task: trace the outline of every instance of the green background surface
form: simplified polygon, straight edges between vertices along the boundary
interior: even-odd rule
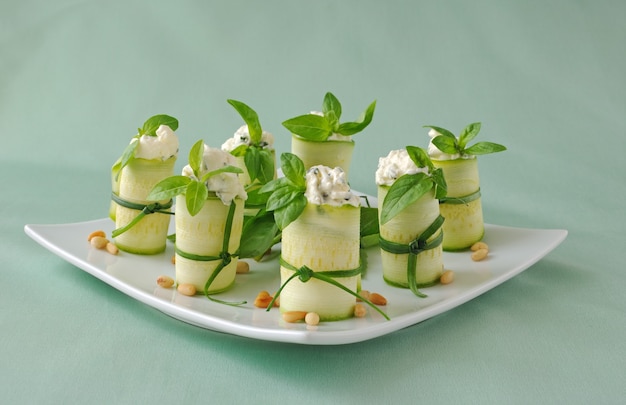
[[[8,1],[0,4],[0,182],[2,186],[0,264],[0,398],[7,403],[547,403],[620,403],[626,396],[626,274],[624,264],[626,112],[626,3],[622,1],[223,1]],[[352,187],[373,194],[377,158],[406,145],[426,146],[428,139],[424,125],[439,125],[457,132],[470,122],[482,121],[481,139],[505,144],[509,151],[480,158],[485,222],[519,227],[568,229],[570,235],[555,251],[512,280],[454,310],[387,336],[354,345],[317,347],[266,342],[212,332],[177,321],[123,294],[45,250],[23,233],[24,224],[76,222],[106,217],[110,190],[109,168],[146,118],[159,112],[177,116],[183,155],[200,138],[216,148],[242,124],[226,98],[243,100],[257,110],[264,128],[276,135],[278,153],[290,150],[290,139],[281,121],[319,108],[326,91],[331,91],[343,102],[345,119],[355,119],[373,99],[378,101],[373,124],[356,138]]]

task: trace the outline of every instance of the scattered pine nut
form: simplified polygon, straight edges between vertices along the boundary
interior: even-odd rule
[[[282,316],[283,320],[289,323],[294,323],[305,319],[307,312],[303,311],[287,311],[282,313]]]
[[[174,285],[174,281],[171,277],[163,275],[157,278],[157,285],[158,285],[163,288],[170,288]]]
[[[370,295],[370,292],[367,290],[361,290],[360,292],[359,290],[359,294],[362,298],[366,299],[369,299]],[[361,302],[362,300],[359,298],[357,298],[357,302]]]
[[[440,278],[440,283],[445,285],[446,284],[450,284],[454,279],[454,271],[451,270],[447,270],[443,272]]]
[[[383,296],[380,294],[374,292],[369,294],[369,301],[375,305],[382,306],[386,305],[387,303],[387,299]]]
[[[360,318],[364,317],[367,313],[367,311],[366,307],[362,304],[357,303],[355,306],[354,311],[354,316]]]
[[[105,237],[101,236],[95,236],[90,240],[90,244],[94,247],[98,249],[104,249],[109,241]]]
[[[257,297],[255,298],[254,305],[259,308],[267,308],[271,302],[273,298],[267,291],[263,290],[262,291],[258,293]],[[278,299],[274,302],[273,307],[278,307]]]
[[[182,283],[184,284],[179,284],[177,288],[177,291],[184,295],[188,296],[192,296],[196,294],[196,289],[194,285],[192,284],[186,283]]]
[[[474,261],[480,261],[486,258],[488,254],[488,250],[483,248],[484,249],[479,249],[472,253],[471,255],[471,259]]]
[[[304,320],[307,325],[309,325],[314,326],[319,324],[320,320],[320,318],[318,314],[314,312],[308,312],[305,316]]]
[[[171,259],[171,263],[174,264],[176,264],[176,257],[174,254]]]
[[[92,232],[88,235],[87,240],[91,242],[92,239],[97,236],[104,237],[106,237],[106,235],[104,231],[100,230],[97,230]]]
[[[107,243],[105,247],[108,253],[113,254],[111,255],[116,255],[119,253],[119,249],[118,248],[114,243],[108,242]]]
[[[244,274],[249,272],[250,270],[250,268],[249,263],[245,261],[240,260],[237,262],[236,273],[237,274]]]
[[[474,252],[479,250],[480,249],[484,249],[489,250],[489,248],[487,244],[481,241],[475,243],[471,246],[470,250]]]

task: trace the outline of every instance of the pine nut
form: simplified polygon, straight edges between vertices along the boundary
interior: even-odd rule
[[[109,241],[104,237],[102,236],[95,236],[91,239],[90,243],[92,246],[98,249],[104,249]]]
[[[239,274],[244,274],[249,272],[250,271],[250,267],[248,262],[240,260],[237,262],[236,273]]]
[[[170,288],[174,285],[174,281],[171,277],[163,275],[157,278],[157,285],[158,285],[163,288]]]
[[[355,306],[354,311],[354,316],[360,318],[364,317],[367,313],[367,309],[366,308],[363,304],[358,304],[358,302]]]
[[[480,249],[485,249],[489,250],[489,248],[487,244],[481,241],[475,243],[471,246],[470,250],[474,252],[479,250]]]
[[[192,296],[196,294],[196,289],[194,285],[188,283],[178,284],[177,291],[180,293],[187,296]]]
[[[304,319],[306,324],[314,326],[319,324],[320,320],[320,318],[318,314],[314,312],[310,312],[305,315],[305,319]]]
[[[267,291],[263,290],[263,291],[259,292],[256,298],[255,297],[254,305],[259,308],[267,308],[270,303],[272,299],[272,297]]]
[[[282,313],[282,317],[284,321],[291,323],[294,323],[305,319],[307,312],[303,311],[287,311]]]
[[[171,263],[174,264],[176,263],[176,257],[174,254],[171,259]]]
[[[445,285],[446,284],[450,284],[454,279],[454,272],[451,270],[447,270],[443,272],[440,278],[440,283]]]
[[[88,235],[87,240],[90,241],[95,237],[98,236],[102,237],[106,237],[106,235],[104,231],[100,230],[97,230],[92,232]]]
[[[369,299],[370,295],[370,292],[367,290],[361,290],[359,293],[360,296],[364,299]],[[357,298],[357,302],[361,302],[362,300],[359,298]]]
[[[477,250],[471,254],[471,259],[474,261],[480,261],[486,258],[488,254],[488,250],[486,249],[479,249]]]
[[[105,247],[108,253],[113,254],[111,255],[116,255],[119,253],[119,249],[118,248],[114,243],[108,242],[107,243]]]
[[[383,306],[387,304],[387,299],[383,296],[377,293],[373,292],[374,293],[370,293],[369,298],[370,302],[374,304],[374,305]]]

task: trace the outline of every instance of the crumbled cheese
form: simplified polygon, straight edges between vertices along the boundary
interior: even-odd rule
[[[428,167],[418,168],[410,157],[406,149],[401,149],[399,150],[393,150],[385,157],[380,157],[376,174],[376,184],[379,185],[391,186],[400,176],[407,174],[413,174],[421,172],[428,174]]]
[[[249,130],[247,125],[243,125],[238,129],[232,137],[228,139],[222,144],[221,149],[229,152],[232,151],[241,145],[250,145],[251,141]],[[262,134],[260,144],[261,147],[269,150],[273,149],[274,142],[274,138],[272,134],[266,131],[262,131]]]
[[[350,205],[357,207],[360,206],[360,198],[352,192],[349,185],[346,180],[345,172],[339,167],[332,169],[326,166],[320,165],[311,167],[307,172],[306,177],[306,190],[305,195],[310,203],[321,205],[323,204],[335,206]]]
[[[216,193],[217,197],[227,206],[237,197],[243,199],[247,199],[247,194],[236,173],[220,173],[209,178],[206,183],[208,190]],[[199,176],[202,177],[205,173],[216,170],[225,166],[236,166],[237,162],[236,158],[228,152],[204,145],[203,161],[201,165]],[[195,178],[191,167],[188,165],[182,169],[182,175]]]
[[[151,160],[156,159],[166,160],[178,154],[179,144],[178,138],[168,125],[160,125],[156,132],[156,136],[146,135],[140,136],[138,141],[139,143],[135,151],[135,158],[139,158]],[[131,142],[137,142],[134,138]]]

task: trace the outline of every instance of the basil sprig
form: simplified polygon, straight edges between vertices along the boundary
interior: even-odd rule
[[[444,178],[442,169],[435,168],[427,153],[423,149],[413,146],[407,146],[406,149],[411,160],[415,163],[417,167],[428,167],[428,174],[421,172],[413,174],[406,174],[398,178],[390,187],[387,194],[384,199],[382,207],[380,223],[385,224],[403,210],[431,190],[435,188],[435,198],[438,199],[445,197],[447,190],[447,186]]]
[[[257,113],[250,107],[244,103],[233,99],[226,100],[240,115],[248,127],[248,131],[250,135],[250,145],[241,145],[230,152],[235,156],[243,156],[245,165],[252,182],[258,180],[262,185],[273,179],[274,175],[274,157],[271,151],[262,142],[262,135],[263,131]]]
[[[274,213],[275,223],[281,231],[288,225],[300,216],[307,204],[307,199],[304,194],[306,190],[306,171],[303,162],[295,154],[289,153],[284,153],[280,155],[281,166],[284,176],[271,181],[266,184],[260,189],[260,193],[271,193],[267,199],[266,210]]]
[[[200,177],[200,172],[203,160],[204,148],[204,142],[200,139],[192,147],[189,153],[189,164],[193,171],[194,178],[181,175],[170,176],[156,184],[147,196],[147,200],[156,201],[170,199],[180,194],[185,194],[186,206],[191,216],[195,216],[203,207],[208,197],[209,192],[206,183],[209,178],[222,173],[240,173],[244,172],[240,168],[233,166],[225,166],[215,170],[205,173]]]
[[[133,137],[128,145],[123,152],[121,157],[116,162],[112,168],[112,172],[116,174],[116,180],[121,171],[135,156],[136,150],[139,144],[138,140],[142,135],[153,136],[157,136],[156,131],[160,125],[168,125],[173,132],[177,129],[179,124],[177,119],[168,115],[160,114],[151,117],[143,123],[142,128],[138,128],[138,133]]]
[[[432,139],[432,143],[441,151],[448,154],[458,154],[462,156],[467,155],[481,155],[499,152],[506,150],[505,146],[496,143],[488,142],[478,142],[467,148],[468,143],[477,136],[481,128],[481,122],[476,122],[466,126],[461,133],[458,138],[453,133],[446,129],[441,127],[426,125],[425,128],[430,128],[436,131],[440,134]]]
[[[362,131],[371,123],[376,105],[376,101],[372,102],[357,121],[340,123],[342,108],[340,102],[332,93],[328,92],[324,98],[322,106],[322,116],[315,114],[307,114],[288,119],[281,124],[291,132],[304,138],[313,141],[325,141],[334,133],[346,136],[350,136]]]

